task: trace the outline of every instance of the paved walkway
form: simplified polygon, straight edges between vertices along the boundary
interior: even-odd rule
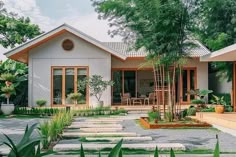
[[[30,126],[33,124],[38,123],[41,121],[45,120],[43,119],[37,118],[33,119],[25,118],[20,119],[16,118],[9,118],[7,119],[0,119],[0,144],[2,140],[3,141],[6,141],[6,139],[4,135],[2,134],[5,134],[9,136],[13,141],[17,143],[19,142],[21,138],[24,133],[25,128],[27,124]],[[3,154],[7,154],[5,153],[9,151],[9,149],[7,146],[3,145],[4,146],[0,146],[0,155]],[[33,136],[38,136],[38,133],[34,131]]]
[[[140,117],[140,115],[136,115],[132,114],[131,115],[125,116],[122,121],[116,121],[117,125],[121,124],[123,127],[123,132],[135,132],[138,136],[145,137],[152,137],[152,140],[150,140],[146,142],[141,142],[136,140],[125,142],[130,144],[141,143],[145,144],[146,143],[153,143],[154,145],[158,143],[177,143],[182,144],[189,150],[202,149],[206,150],[207,149],[213,150],[215,146],[216,142],[216,133],[219,137],[220,141],[220,147],[223,152],[236,152],[236,137],[235,137],[231,135],[220,131],[216,129],[164,129],[146,130],[140,127],[135,121],[136,118]],[[74,137],[76,138],[70,139],[65,139],[60,141],[59,144],[73,144],[77,145],[80,144],[79,138]],[[81,120],[80,118],[76,120],[78,121],[87,123],[89,121],[93,121],[93,119],[92,118],[86,119],[82,118]],[[95,121],[97,122],[101,120],[102,119],[94,119],[94,123]],[[113,121],[115,121],[115,118],[113,118]]]

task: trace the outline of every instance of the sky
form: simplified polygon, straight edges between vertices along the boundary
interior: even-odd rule
[[[97,39],[101,41],[119,41],[122,39],[118,37],[112,38],[107,33],[109,29],[108,22],[104,20],[98,20],[98,15],[95,11],[90,0],[1,0],[5,3],[4,7],[9,11],[15,12],[20,16],[29,17],[32,23],[39,25],[42,30],[46,32],[64,23],[66,23]],[[8,50],[0,46],[0,60],[5,59],[3,53]]]

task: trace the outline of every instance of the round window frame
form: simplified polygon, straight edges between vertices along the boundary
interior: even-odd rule
[[[63,40],[62,44],[62,48],[66,51],[70,51],[74,49],[74,42],[70,39],[66,39],[64,40]],[[70,44],[70,45],[69,46],[69,44]]]

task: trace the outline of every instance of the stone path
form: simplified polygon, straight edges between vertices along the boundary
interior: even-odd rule
[[[135,130],[124,131],[126,130],[122,125],[125,120],[129,120],[133,121],[138,117],[128,116],[111,116],[113,117],[95,118],[91,118],[83,119],[77,118],[68,129],[64,132],[62,136],[63,136],[64,140],[60,141],[56,146],[54,146],[53,150],[58,152],[78,150],[80,149],[80,144],[81,142],[79,138],[84,137],[86,141],[82,142],[85,150],[100,150],[114,147],[116,143],[122,139],[124,140],[123,143],[122,148],[133,149],[151,150],[154,151],[157,145],[160,150],[170,150],[171,148],[175,150],[185,150],[185,146],[182,144],[177,142],[167,143],[159,143],[161,142],[154,143],[150,141],[154,141],[151,136],[142,136],[141,134],[137,134]]]
[[[140,148],[140,144],[144,146],[142,148],[152,150],[157,144],[174,144],[179,147],[175,149],[189,150],[200,149],[206,150],[208,149],[213,150],[215,146],[216,140],[216,134],[218,134],[220,141],[220,147],[222,151],[227,152],[236,152],[236,138],[229,134],[220,131],[216,129],[165,129],[147,130],[140,127],[134,120],[141,116],[133,114],[126,116],[116,116],[109,118],[77,118],[75,122],[73,122],[71,129],[66,130],[64,134],[65,139],[60,141],[53,149],[59,151],[60,149],[64,151],[66,147],[69,148],[78,150],[81,142],[79,137],[83,136],[86,140],[86,142],[82,142],[84,145],[85,150],[87,145],[91,150],[93,146],[96,150],[105,147],[107,143],[112,145],[117,142],[122,138],[124,139],[124,144],[128,144],[127,147],[132,148],[136,147],[137,149]],[[108,125],[112,126],[110,131],[107,126]],[[122,137],[116,137],[121,135]],[[72,140],[71,137],[75,137]],[[115,130],[118,128],[119,131]],[[169,149],[170,147],[166,148],[165,149]],[[116,135],[115,137],[111,135]]]

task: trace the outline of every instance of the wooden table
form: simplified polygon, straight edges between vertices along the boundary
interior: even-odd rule
[[[138,104],[142,105],[145,98],[141,97],[136,98],[138,97],[133,97],[131,98],[131,102],[134,106],[134,104]]]

